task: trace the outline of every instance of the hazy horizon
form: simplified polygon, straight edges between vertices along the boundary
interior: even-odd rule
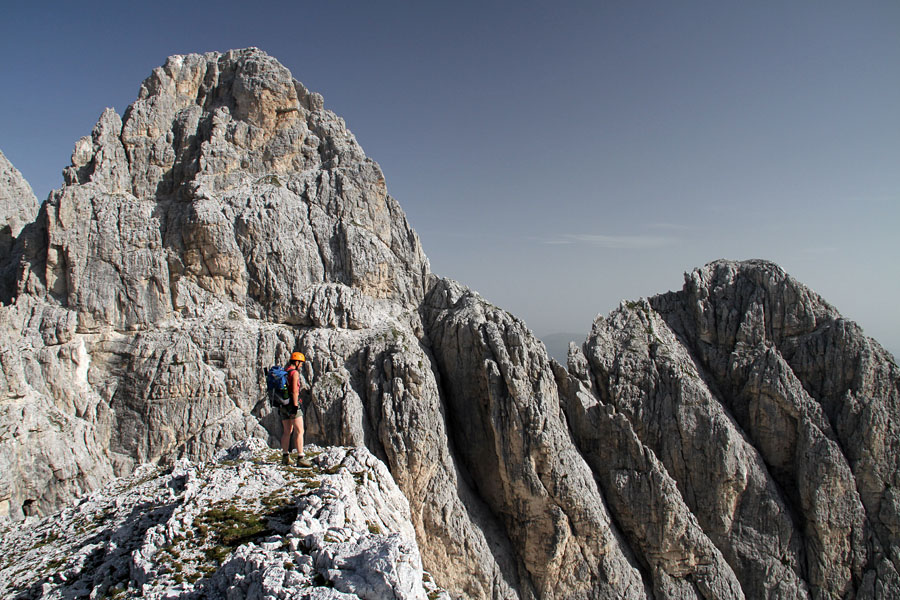
[[[900,353],[900,317],[891,298],[900,296],[900,110],[900,4],[890,1],[847,4],[835,1],[738,5],[693,1],[680,4],[565,2],[547,6],[536,3],[299,3],[257,2],[252,6],[228,1],[214,4],[161,2],[130,7],[109,3],[11,5],[0,28],[3,48],[0,149],[28,180],[41,201],[58,186],[76,140],[88,134],[107,105],[121,114],[135,100],[141,82],[170,55],[257,46],[280,61],[308,88],[323,94],[326,107],[344,118],[368,156],[381,165],[389,187],[419,235],[434,272],[460,281],[521,319],[538,335],[578,332],[580,344],[598,313],[605,315],[622,301],[681,289],[683,274],[718,258],[771,260],[823,297],[896,356]]]

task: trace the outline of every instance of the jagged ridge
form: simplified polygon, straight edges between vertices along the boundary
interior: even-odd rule
[[[172,58],[149,78],[123,120],[108,110],[92,135],[77,144],[64,188],[53,193],[34,223],[21,231],[5,261],[12,303],[4,307],[2,437],[0,463],[19,475],[6,492],[10,515],[43,514],[139,462],[208,457],[246,437],[276,438],[280,425],[260,401],[260,368],[298,347],[307,352],[315,404],[306,421],[312,439],[327,444],[365,445],[384,462],[411,505],[412,522],[425,565],[455,598],[879,598],[900,594],[898,534],[898,370],[893,358],[815,295],[770,263],[718,261],[687,275],[684,290],[628,304],[595,323],[583,347],[571,349],[567,369],[554,362],[524,324],[458,283],[430,275],[417,238],[386,189],[377,165],[366,158],[343,123],[275,61],[256,49]]]

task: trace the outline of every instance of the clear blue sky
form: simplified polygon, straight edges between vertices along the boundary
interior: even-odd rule
[[[89,132],[106,105],[122,114],[151,70],[173,54],[258,46],[281,61],[306,86],[325,95],[326,106],[344,117],[369,155],[382,166],[391,192],[416,228],[436,273],[458,279],[525,320],[536,333],[575,332],[582,340],[596,314],[605,314],[620,301],[680,288],[683,272],[717,258],[773,260],[824,297],[900,357],[900,1],[607,2],[222,2],[7,3],[0,26],[2,90],[0,103],[0,148],[30,181],[40,200],[59,184],[75,140]]]

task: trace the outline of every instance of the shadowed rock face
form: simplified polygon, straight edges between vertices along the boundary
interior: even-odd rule
[[[542,343],[519,321],[458,284],[444,280],[434,284],[423,309],[439,373],[443,382],[451,429],[462,463],[515,549],[520,574],[528,592],[542,598],[644,598],[646,593],[637,563],[624,546],[590,470],[570,437],[560,405],[555,377]]]
[[[893,492],[900,476],[898,383],[900,372],[893,357],[809,289],[796,282],[775,265],[761,261],[734,263],[719,261],[689,274],[682,292],[655,297],[650,302],[693,355],[697,365],[719,391],[719,398],[760,454],[789,509],[795,514],[807,566],[806,577],[816,594],[841,595],[855,591],[865,595],[886,585],[896,591],[900,553],[897,516],[900,512],[897,495]]]
[[[284,361],[294,348],[309,356],[303,372],[315,399],[305,421],[309,440],[324,444],[365,446],[386,465],[410,504],[410,518],[425,567],[454,598],[885,598],[900,595],[900,497],[898,369],[892,357],[812,292],[769,263],[718,261],[688,274],[683,290],[631,303],[596,321],[583,347],[570,347],[567,369],[555,362],[523,323],[460,284],[431,275],[418,239],[387,190],[379,168],[362,151],[345,125],[271,57],[256,49],[172,57],[143,83],[138,100],[121,117],[106,110],[91,135],[76,143],[65,182],[15,236],[0,261],[0,468],[0,513],[14,519],[48,513],[139,463],[208,458],[239,441],[258,436],[276,447],[282,425],[264,401],[261,367]],[[21,196],[21,185],[3,197]]]
[[[624,305],[604,319],[598,319],[583,348],[570,350],[567,407],[575,439],[599,474],[604,492],[613,497],[622,488],[603,471],[629,453],[610,449],[610,422],[626,422],[677,485],[679,497],[709,540],[721,551],[747,597],[881,597],[898,591],[896,498],[891,491],[898,477],[897,456],[892,450],[897,438],[898,370],[894,359],[820,298],[771,263],[718,261],[687,275],[684,290]],[[625,531],[640,544],[648,534],[638,522]]]

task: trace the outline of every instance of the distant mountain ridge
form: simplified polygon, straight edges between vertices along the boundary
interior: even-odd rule
[[[272,57],[255,48],[170,58],[150,75],[123,117],[107,109],[90,136],[78,140],[61,186],[0,249],[0,468],[0,513],[12,520],[47,515],[143,463],[175,464],[178,459],[207,460],[254,437],[277,447],[281,424],[263,400],[261,366],[283,361],[296,348],[310,357],[304,373],[315,398],[306,420],[310,441],[327,446],[364,446],[386,466],[409,503],[411,524],[425,570],[453,598],[880,598],[900,596],[900,405],[900,372],[893,357],[813,292],[769,261],[716,261],[686,274],[683,290],[629,302],[594,322],[590,334],[560,360],[519,320],[460,283],[436,276],[377,165],[365,155],[344,122]],[[2,194],[6,219],[25,192],[19,180]]]
[[[546,346],[548,355],[562,364],[566,363],[568,355],[570,342],[578,344],[584,339],[585,334],[559,332],[547,333],[539,336]]]

